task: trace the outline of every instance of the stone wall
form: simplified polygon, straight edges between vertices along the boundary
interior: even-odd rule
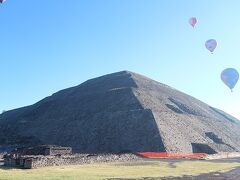
[[[29,169],[42,167],[51,166],[75,165],[82,164],[90,163],[105,162],[133,161],[141,159],[141,158],[136,155],[132,154],[103,154],[99,155],[81,154],[77,154],[73,155],[53,156],[23,156],[17,159],[11,158],[6,158],[5,161],[5,165],[15,167],[17,161],[19,162],[17,166],[20,167]]]
[[[33,155],[63,155],[72,154],[72,148],[70,147],[64,147],[52,145],[42,145],[40,146],[30,147],[26,147],[18,148],[11,152],[11,154],[15,154],[16,156]]]
[[[63,155],[67,155],[72,154],[72,148],[70,147],[52,147],[48,149],[49,151],[50,152],[45,154],[50,155],[61,155],[59,154]]]
[[[6,153],[0,153],[0,160],[3,159],[3,158]]]
[[[5,158],[4,161],[4,165],[6,166],[13,167],[17,167],[18,166],[16,162],[16,159],[14,158]]]

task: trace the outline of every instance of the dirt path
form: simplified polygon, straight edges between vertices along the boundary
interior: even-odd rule
[[[218,172],[206,174],[202,174],[198,176],[186,176],[179,178],[181,177],[175,178],[177,177],[170,177],[162,178],[160,179],[163,180],[194,180],[192,179],[197,180],[239,180],[240,178],[240,168],[236,168],[236,169],[230,171],[226,173],[220,173]],[[161,178],[146,178],[143,180],[147,179],[148,180],[156,180]]]
[[[131,179],[119,178],[107,179],[110,180],[240,180],[240,168],[237,168],[233,170],[226,173],[222,173],[216,172],[214,173],[202,174],[198,176],[192,176],[174,177],[167,177],[163,178],[158,177],[152,178],[154,177],[145,177],[138,179]]]
[[[166,178],[160,177],[145,177],[138,179],[130,179],[114,178],[110,180],[194,180],[192,179],[197,180],[240,180],[240,167],[239,167],[225,173],[217,172],[210,173],[206,173],[196,176],[192,176],[174,177],[164,177]],[[149,161],[158,161],[165,162],[169,163],[169,166],[173,168],[175,167],[175,163],[181,162],[183,161],[182,159],[160,159],[162,160],[157,159],[153,159]],[[221,163],[233,163],[240,162],[240,158],[228,158],[230,159],[225,159],[211,160],[208,162]],[[200,161],[198,160],[184,160],[184,161]]]

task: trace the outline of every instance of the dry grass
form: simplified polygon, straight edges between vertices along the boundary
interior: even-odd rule
[[[180,177],[184,175],[198,175],[203,173],[218,172],[225,172],[230,170],[236,167],[240,167],[240,163],[217,163],[205,161],[185,161],[173,164],[170,164],[166,162],[148,161],[141,161],[143,162],[120,163],[111,163],[91,164],[71,166],[55,167],[49,167],[37,169],[30,170],[14,169],[10,169],[4,168],[0,169],[0,180],[41,180],[47,179],[62,180],[93,180],[97,179],[118,178],[130,178],[153,177],[159,177],[178,176]]]

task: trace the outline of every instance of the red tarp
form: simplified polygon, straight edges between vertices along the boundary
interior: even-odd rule
[[[159,152],[141,152],[137,153],[137,154],[143,157],[150,158],[202,158],[207,156],[207,154],[203,153],[175,153]]]

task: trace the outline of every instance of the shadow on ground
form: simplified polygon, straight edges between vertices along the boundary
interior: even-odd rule
[[[240,167],[238,168],[236,168],[230,171],[225,173],[217,172],[203,174],[196,176],[185,176],[187,175],[180,177],[147,177],[137,178],[139,179],[131,178],[111,178],[106,180],[194,180],[227,180],[236,180],[240,179]]]

